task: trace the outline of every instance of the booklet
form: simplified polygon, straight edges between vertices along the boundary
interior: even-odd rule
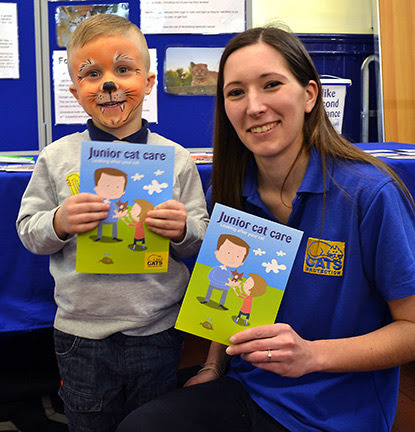
[[[231,335],[247,328],[274,323],[303,233],[303,232],[217,203],[213,210],[207,231],[198,256],[195,265],[179,314],[175,327],[180,330],[227,345]]]
[[[0,155],[0,164],[34,164],[35,162],[34,157],[11,156],[7,155]]]
[[[89,141],[82,143],[79,191],[93,193],[101,196],[110,206],[107,218],[102,220],[96,229],[77,235],[77,248],[76,271],[86,273],[102,273],[106,274],[119,273],[145,273],[168,272],[169,239],[149,231],[144,221],[148,211],[173,197],[174,156],[175,152],[174,146]]]

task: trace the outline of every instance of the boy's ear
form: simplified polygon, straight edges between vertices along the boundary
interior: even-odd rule
[[[70,84],[69,89],[69,90],[76,99],[78,100],[79,98],[77,90],[74,84]]]
[[[146,87],[145,90],[145,94],[148,95],[150,94],[155,83],[155,79],[156,77],[155,73],[151,72],[148,72],[147,77]]]

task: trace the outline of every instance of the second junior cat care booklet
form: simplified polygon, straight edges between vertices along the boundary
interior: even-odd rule
[[[247,328],[274,323],[303,233],[304,232],[228,207],[217,203],[213,210],[208,228],[191,277],[175,327],[186,332],[227,345],[231,335]]]
[[[173,197],[174,154],[176,149],[172,146],[89,141],[82,143],[79,191],[93,193],[102,197],[110,206],[107,218],[100,221],[97,228],[77,236],[77,248],[76,271],[86,273],[145,273],[166,272],[168,268],[169,248],[169,239],[149,231],[144,221],[149,210]]]

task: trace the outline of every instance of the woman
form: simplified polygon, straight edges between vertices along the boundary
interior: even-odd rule
[[[275,324],[245,330],[231,337],[229,348],[213,342],[204,368],[184,388],[143,406],[126,418],[118,432],[171,430],[178,431],[340,431],[390,431],[396,410],[399,374],[398,365],[415,359],[415,229],[412,199],[401,181],[381,162],[360,151],[336,133],[325,113],[319,77],[310,57],[301,43],[294,35],[277,28],[255,28],[240,34],[230,41],[223,54],[219,70],[214,141],[214,160],[210,203],[219,202],[302,230],[304,234]],[[227,375],[221,378],[226,355],[232,356]]]

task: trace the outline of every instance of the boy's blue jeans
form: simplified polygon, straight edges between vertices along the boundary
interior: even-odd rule
[[[85,339],[61,332],[55,329],[54,333],[55,349],[62,381],[59,394],[64,402],[70,432],[113,432],[121,420],[133,409],[166,392],[176,388],[176,378],[183,342],[183,334],[172,328],[158,334],[140,337],[130,336],[118,333],[101,340]]]

